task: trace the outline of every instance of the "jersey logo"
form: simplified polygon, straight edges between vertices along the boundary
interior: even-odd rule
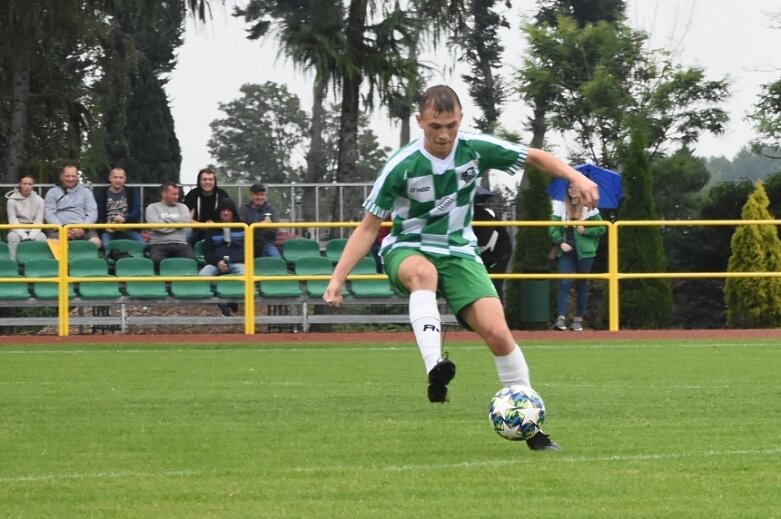
[[[461,178],[464,183],[467,183],[471,181],[476,178],[477,174],[477,170],[473,167],[471,166],[465,170],[461,173]]]

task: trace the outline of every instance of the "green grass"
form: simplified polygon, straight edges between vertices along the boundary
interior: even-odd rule
[[[414,346],[385,344],[228,346],[214,348],[194,345],[3,346],[0,350],[0,517],[66,517],[441,518],[604,518],[781,517],[781,342],[531,343],[524,347],[535,385],[549,408],[546,429],[564,448],[561,453],[533,453],[522,443],[504,441],[492,432],[485,412],[491,396],[499,389],[492,360],[484,346],[451,342],[448,347],[459,368],[447,406],[426,403],[423,367]]]

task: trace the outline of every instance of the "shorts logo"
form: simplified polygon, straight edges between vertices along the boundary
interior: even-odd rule
[[[473,167],[471,166],[465,170],[461,173],[461,178],[463,182],[467,183],[474,179],[477,175],[477,170]]]

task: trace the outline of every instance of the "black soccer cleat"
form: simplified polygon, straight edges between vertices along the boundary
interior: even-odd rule
[[[539,430],[536,434],[526,441],[528,447],[534,451],[560,451],[561,447],[546,434]]]
[[[428,372],[428,397],[430,402],[435,403],[443,403],[448,402],[448,385],[455,376],[456,370],[455,365],[448,357],[446,352],[436,365]]]

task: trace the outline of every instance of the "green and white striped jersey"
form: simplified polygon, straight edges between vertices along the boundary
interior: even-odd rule
[[[382,242],[381,251],[383,255],[398,247],[410,247],[429,253],[479,259],[476,237],[471,226],[475,191],[485,170],[494,169],[516,174],[524,167],[527,154],[527,147],[490,136],[458,132],[453,150],[447,158],[440,159],[426,152],[422,138],[412,142],[395,153],[386,163],[362,207],[380,219],[392,214],[393,226],[391,232]]]

